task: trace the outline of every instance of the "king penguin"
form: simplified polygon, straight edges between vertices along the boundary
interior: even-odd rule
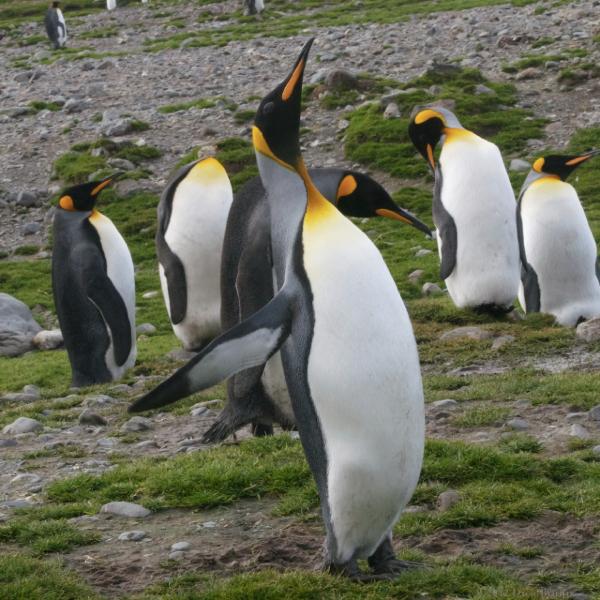
[[[391,541],[392,529],[416,487],[422,463],[424,440],[424,402],[417,347],[408,314],[390,272],[372,241],[318,192],[302,160],[299,141],[302,78],[312,40],[307,43],[287,78],[260,102],[252,135],[261,179],[266,189],[270,212],[271,243],[277,293],[265,307],[209,344],[189,363],[130,407],[133,412],[164,406],[201,389],[205,389],[243,369],[261,365],[279,350],[303,449],[317,485],[326,532],[326,569],[358,579],[397,575],[409,566],[395,557]],[[360,573],[356,560],[366,557],[374,573]]]
[[[539,312],[552,314],[560,325],[574,326],[581,321],[600,315],[600,286],[596,243],[575,189],[565,180],[576,168],[600,152],[596,150],[578,155],[563,156],[553,155],[542,157],[537,159],[524,183],[519,197],[517,216],[522,269],[522,283],[519,295],[520,302],[526,313]]]
[[[135,364],[136,352],[135,323],[135,287],[133,262],[126,243],[110,219],[95,209],[97,196],[112,180],[88,183],[67,189],[60,198],[54,219],[52,266],[52,280],[54,301],[72,370],[72,385],[77,387],[103,383],[118,379]]]
[[[440,277],[444,279],[450,296],[457,307],[503,313],[510,310],[518,292],[520,275],[518,242],[515,215],[516,201],[498,146],[465,129],[451,111],[440,107],[429,107],[417,112],[409,126],[409,135],[417,149],[426,159],[434,173],[433,219],[437,230],[438,247],[441,263]],[[441,155],[436,165],[434,150],[440,139],[442,143]]]
[[[214,157],[194,162],[183,167],[168,184],[158,205],[158,223],[156,242],[161,287],[174,332],[187,350],[198,350],[221,332],[220,313],[221,309],[220,286],[221,257],[226,223],[233,197],[230,181],[223,167]]]
[[[221,324],[224,331],[243,321],[270,301],[275,293],[272,270],[269,207],[265,189],[258,176],[245,184],[236,194],[229,213],[223,246],[221,273]],[[254,435],[272,435],[274,422],[287,429],[295,426],[295,420],[284,376],[280,357],[277,352],[264,366],[240,372],[227,381],[227,404],[213,425],[203,437],[203,444],[221,441],[251,422]],[[377,182],[365,174],[351,170],[332,168],[309,169],[309,175],[321,194],[345,215],[353,217],[385,217],[409,224],[431,237],[431,229],[409,212],[397,206],[385,189]]]
[[[60,8],[60,2],[54,1],[48,9],[46,13],[44,22],[47,34],[55,49],[57,49],[65,47],[67,39],[67,32],[66,23],[62,12]]]

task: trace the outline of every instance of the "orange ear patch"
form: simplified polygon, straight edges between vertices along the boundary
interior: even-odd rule
[[[74,211],[76,210],[74,205],[73,200],[70,196],[62,196],[59,201],[59,205],[62,209],[70,211]]]
[[[301,59],[291,76],[283,91],[282,96],[282,100],[286,101],[290,98],[293,93],[300,78],[303,72],[305,63],[304,59]]]
[[[537,172],[537,173],[541,173],[543,169],[545,161],[545,159],[543,158],[538,158],[533,164],[533,170]]]
[[[351,194],[355,191],[358,186],[356,179],[351,175],[346,175],[339,184],[337,194],[337,199]]]

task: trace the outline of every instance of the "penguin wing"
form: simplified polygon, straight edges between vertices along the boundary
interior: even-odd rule
[[[595,268],[596,272],[596,276],[600,284],[600,257],[598,257],[596,261],[596,264]]]
[[[191,394],[208,388],[242,370],[263,364],[277,351],[290,334],[292,315],[291,296],[283,290],[265,306],[251,317],[215,339],[186,365],[153,390],[129,406],[129,412],[139,412],[167,405]]]
[[[523,227],[521,211],[523,192],[518,199],[516,211],[517,230],[521,268],[521,280],[523,285],[525,305],[524,309],[526,313],[539,312],[541,307],[540,291],[538,277],[536,272],[527,260],[524,242]]]
[[[52,42],[56,42],[58,38],[58,18],[57,14],[55,10],[49,9],[46,13],[44,21],[46,30],[48,36]]]
[[[441,198],[442,181],[443,181],[441,169],[437,166],[435,173],[435,183],[433,201],[433,219],[442,243],[441,250],[441,260],[440,275],[443,280],[447,279],[452,273],[456,265],[457,243],[457,231],[455,222],[453,218],[443,205]]]
[[[93,250],[88,247],[83,248],[79,246],[74,248],[74,263],[80,262],[78,271],[81,276],[81,284],[88,298],[97,308],[110,330],[114,350],[115,362],[119,367],[125,363],[131,351],[132,343],[132,327],[124,300],[106,273],[106,264],[94,245]]]

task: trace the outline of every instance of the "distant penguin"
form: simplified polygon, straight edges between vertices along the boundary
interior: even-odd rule
[[[167,185],[158,206],[158,223],[156,241],[161,287],[174,332],[187,350],[198,350],[221,332],[221,308],[220,285],[221,256],[226,223],[233,198],[231,184],[223,166],[214,157],[185,165]]]
[[[325,569],[359,580],[396,577],[412,565],[396,559],[391,539],[393,528],[417,486],[424,450],[424,401],[417,347],[408,314],[390,272],[372,241],[318,192],[303,162],[299,142],[302,78],[311,41],[305,47],[288,77],[260,102],[252,137],[261,179],[267,192],[270,213],[271,243],[277,293],[265,307],[209,344],[183,368],[129,407],[132,412],[160,407],[217,383],[243,369],[261,365],[279,350],[304,452],[317,485],[326,532]],[[356,561],[367,558],[371,573],[362,573]]]
[[[116,9],[117,5],[117,0],[107,0],[107,9],[110,11]]]
[[[54,218],[52,266],[52,280],[54,300],[72,370],[72,385],[77,387],[103,383],[118,379],[134,365],[136,356],[134,267],[128,247],[112,221],[95,209],[97,196],[112,180],[106,180],[83,184],[66,190],[61,197]]]
[[[437,230],[438,248],[441,261],[441,276],[455,305],[461,308],[470,308],[496,313],[509,312],[518,293],[519,281],[519,257],[517,231],[514,215],[516,206],[514,194],[499,149],[492,143],[465,129],[452,112],[444,108],[432,106],[419,111],[409,124],[409,135],[418,150],[426,159],[435,175],[433,206],[433,218]],[[438,165],[435,161],[434,149],[443,138]]]
[[[264,0],[244,0],[244,14],[249,15],[260,14],[264,9]]]
[[[576,168],[600,152],[596,150],[578,155],[563,156],[551,155],[536,159],[519,195],[517,218],[522,268],[522,284],[519,294],[519,300],[526,313],[539,312],[552,314],[560,325],[574,326],[583,320],[600,316],[600,285],[596,243],[575,189],[565,180]]]
[[[221,278],[221,324],[224,331],[243,321],[269,302],[275,294],[271,259],[270,218],[268,200],[259,176],[245,184],[236,194],[229,213],[223,246]],[[285,381],[280,357],[277,353],[263,366],[240,372],[227,380],[228,402],[216,421],[204,436],[203,443],[212,443],[221,441],[250,422],[255,435],[271,434],[273,422],[290,429],[296,423]],[[323,196],[348,217],[369,217],[380,216],[394,219],[411,225],[431,237],[431,230],[413,215],[397,206],[383,187],[367,175],[346,169],[323,168],[309,170],[309,175]]]
[[[62,12],[60,8],[60,2],[54,1],[48,9],[45,16],[45,26],[47,34],[55,49],[59,49],[65,47],[67,39],[67,32],[66,23]]]

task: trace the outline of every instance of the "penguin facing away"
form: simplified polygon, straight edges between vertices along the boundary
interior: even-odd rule
[[[579,155],[562,156],[554,155],[537,158],[523,185],[518,201],[517,218],[522,275],[522,282],[518,298],[526,313],[539,312],[552,314],[560,325],[575,326],[581,321],[600,315],[600,286],[596,243],[576,191],[566,180],[576,168],[600,152],[596,150]]]
[[[117,8],[117,0],[107,0],[107,10],[111,11]]]
[[[279,350],[303,448],[318,488],[326,531],[326,568],[359,579],[398,574],[409,566],[395,558],[391,541],[391,530],[414,491],[420,473],[424,442],[424,404],[418,354],[408,314],[389,271],[372,241],[318,192],[307,171],[300,155],[299,134],[302,78],[311,41],[307,43],[289,76],[261,102],[252,132],[260,175],[269,201],[273,263],[278,291],[272,300],[256,314],[217,338],[180,370],[129,408],[134,412],[159,407],[210,386],[243,369],[260,365]],[[374,574],[361,574],[355,560],[367,557]]]
[[[517,295],[519,283],[519,258],[517,232],[514,214],[516,204],[511,184],[498,147],[464,128],[452,112],[444,108],[432,106],[418,111],[409,125],[409,136],[418,150],[427,161],[435,177],[433,204],[433,217],[436,228],[441,266],[440,274],[455,305],[461,308],[467,307],[492,312],[508,312]],[[442,148],[437,165],[434,156],[434,149],[441,140]]]
[[[236,194],[229,213],[223,246],[221,278],[221,303],[222,327],[225,331],[249,317],[270,301],[275,293],[272,269],[269,207],[265,189],[258,176],[245,184]],[[279,354],[275,354],[265,365],[240,372],[227,381],[228,402],[216,421],[203,437],[203,444],[221,441],[250,422],[255,436],[272,434],[274,421],[288,430],[296,424]],[[383,216],[404,222],[431,236],[430,229],[410,213],[398,207],[383,187],[367,175],[343,169],[326,168],[322,169],[309,169],[309,175],[322,195],[347,216],[362,217]]]
[[[174,332],[187,350],[198,350],[221,332],[220,313],[221,309],[220,282],[221,256],[226,223],[233,196],[231,184],[223,166],[213,157],[185,165],[167,185],[158,206],[158,222],[156,241],[161,287]]]
[[[67,189],[61,197],[54,218],[54,239],[52,259],[52,281],[54,300],[72,371],[72,385],[77,387],[103,383],[118,379],[134,365],[136,356],[134,267],[128,247],[112,221],[95,209],[98,194],[112,181],[106,180],[84,184]]]
[[[244,0],[243,5],[244,3],[244,14],[249,15],[260,14],[264,9],[264,0]]]
[[[47,34],[55,49],[57,49],[65,47],[67,39],[67,32],[66,23],[62,12],[60,8],[60,2],[54,1],[48,9],[46,13],[44,21]]]

